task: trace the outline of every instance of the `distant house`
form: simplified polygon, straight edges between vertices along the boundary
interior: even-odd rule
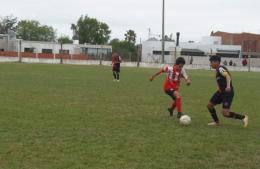
[[[240,33],[231,33],[218,31],[216,32],[212,32],[211,35],[213,37],[221,37],[222,39],[222,44],[225,45],[238,45],[242,46],[242,55],[245,56],[251,55],[251,57],[260,57],[260,34],[244,33],[246,32]]]
[[[180,56],[184,56],[189,58],[188,60],[194,56],[193,60],[196,60],[196,57],[205,57],[204,61],[209,61],[206,57],[213,54],[216,55],[221,55],[221,57],[240,58],[241,56],[241,45],[223,45],[222,42],[222,38],[220,37],[211,36],[207,37],[203,37],[200,42],[195,42],[191,41],[187,42],[180,42],[179,46],[177,47],[176,48],[176,43],[173,41],[165,41],[165,62],[168,63],[174,63],[174,58]],[[161,56],[162,54],[162,42],[159,40],[154,39],[150,39],[142,43],[142,62],[155,63],[160,63],[162,60]]]
[[[18,39],[16,39],[16,36],[12,34],[0,34],[0,51],[12,51],[16,52],[21,51],[19,52],[34,53],[56,54],[80,54],[87,55],[91,58],[95,59],[100,57],[101,56],[107,56],[111,54],[112,52],[112,46],[108,45],[102,45],[82,44],[78,44],[76,40],[73,44],[61,44],[57,42],[53,42],[33,41],[29,41]]]

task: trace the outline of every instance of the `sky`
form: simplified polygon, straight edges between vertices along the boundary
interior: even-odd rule
[[[137,35],[137,41],[141,42],[148,39],[150,28],[150,35],[157,37],[162,33],[162,0],[75,0],[0,0],[1,7],[0,12],[0,17],[12,15],[16,17],[20,20],[36,20],[45,25],[52,26],[57,32],[57,36],[65,35],[72,36],[72,32],[70,28],[71,23],[76,23],[81,15],[87,15],[92,18],[95,18],[102,22],[105,22],[111,28],[111,39],[115,38],[124,39],[124,35],[127,30],[131,29],[135,31]],[[244,32],[255,33],[260,34],[260,0],[165,0],[165,34],[176,36],[176,32],[181,32],[180,41],[184,42],[189,40],[200,41],[201,37],[210,35],[211,31],[221,31],[237,33]]]

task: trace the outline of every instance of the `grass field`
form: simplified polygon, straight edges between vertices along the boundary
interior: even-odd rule
[[[162,92],[163,75],[152,82],[148,81],[149,76],[154,73],[157,69],[122,68],[120,83],[112,82],[111,67],[92,66],[56,65],[1,63],[0,68],[0,169],[7,169],[144,169],[209,169],[213,168],[256,169],[260,168],[260,112],[259,108],[260,92],[260,73],[232,72],[236,94],[232,107],[233,111],[249,113],[250,123],[248,128],[243,128],[241,122],[224,118],[219,114],[222,125],[218,127],[208,127],[206,123],[212,120],[205,106],[216,88],[216,84],[213,71],[190,71],[192,82],[190,87],[182,86],[181,90],[184,112],[192,117],[192,124],[187,127],[180,126],[176,118],[170,118],[166,110],[170,102],[170,98]]]

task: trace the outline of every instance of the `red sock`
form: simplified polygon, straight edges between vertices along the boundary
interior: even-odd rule
[[[177,109],[178,112],[182,112],[181,105],[181,98],[180,97],[176,99],[176,103]]]

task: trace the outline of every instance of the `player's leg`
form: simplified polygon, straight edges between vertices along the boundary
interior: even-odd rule
[[[112,72],[113,72],[114,82],[117,78],[115,67],[113,67]]]
[[[120,80],[120,67],[118,65],[116,73],[117,82],[118,81]]]
[[[213,120],[213,122],[207,124],[210,125],[219,125],[219,121],[218,117],[216,113],[215,104],[211,102],[209,102],[207,106],[208,110],[210,113]]]
[[[178,114],[177,113],[177,118],[179,118],[183,115],[182,110],[182,105],[180,93],[178,91],[174,91],[174,96],[176,99],[176,103],[175,101],[176,105]]]
[[[222,112],[223,116],[228,117],[226,118],[231,118],[235,119],[242,120],[244,124],[244,127],[247,127],[248,123],[248,116],[246,115],[242,115],[238,113],[234,112],[231,112],[230,109],[232,102],[234,94],[232,93],[228,93],[223,94],[223,107]]]
[[[117,72],[117,79],[119,82],[120,78],[120,74],[121,73]]]
[[[174,95],[174,90],[170,89],[172,90],[169,90],[164,92],[172,98],[172,102],[170,108],[169,106],[168,110],[170,114],[170,116],[173,116],[173,112],[174,112],[176,106],[175,99],[176,99]]]
[[[219,125],[219,121],[218,117],[216,113],[215,105],[219,104],[223,101],[222,100],[221,96],[219,92],[216,92],[211,98],[207,106],[207,108],[210,113],[213,120],[214,121],[208,124],[209,125]]]

